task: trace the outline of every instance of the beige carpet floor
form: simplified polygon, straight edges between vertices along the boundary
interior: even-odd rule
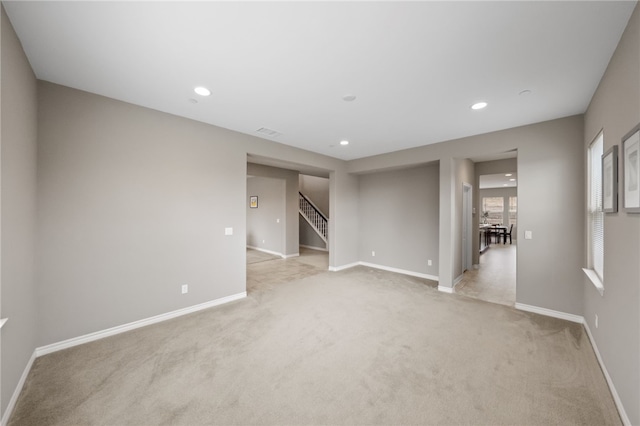
[[[252,264],[272,260],[279,259],[282,257],[264,252],[258,250],[246,248],[246,260],[247,264]]]
[[[282,281],[253,281],[246,299],[37,358],[9,425],[329,425],[402,424],[481,425],[619,425],[620,419],[585,332],[580,325],[514,310],[509,307],[438,292],[433,282],[363,267],[333,273],[314,269],[296,259],[281,259],[275,269],[299,268]],[[272,262],[259,262],[261,268]]]

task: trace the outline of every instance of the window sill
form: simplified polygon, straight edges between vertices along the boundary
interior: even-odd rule
[[[604,291],[604,287],[602,282],[594,270],[590,269],[582,268],[583,271],[598,291],[601,296],[603,296]]]

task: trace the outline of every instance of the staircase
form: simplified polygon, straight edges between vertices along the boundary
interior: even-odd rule
[[[328,241],[328,219],[320,211],[306,196],[299,192],[299,214],[303,217],[322,239],[326,244]]]

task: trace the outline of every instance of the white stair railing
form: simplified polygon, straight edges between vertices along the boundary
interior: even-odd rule
[[[328,220],[312,202],[305,196],[301,193],[299,193],[299,211],[301,215],[311,226],[322,239],[326,243],[328,240]]]

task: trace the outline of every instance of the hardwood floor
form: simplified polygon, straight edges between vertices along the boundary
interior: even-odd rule
[[[489,249],[480,255],[480,262],[479,269],[475,269],[465,272],[462,279],[455,288],[455,293],[490,302],[511,306],[515,306],[516,288],[516,243],[514,240],[514,244],[492,244]]]

